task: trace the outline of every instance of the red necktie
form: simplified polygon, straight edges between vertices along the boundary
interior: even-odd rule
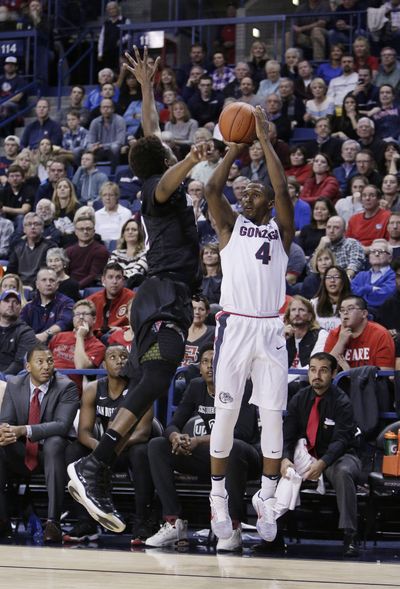
[[[25,464],[28,469],[32,471],[37,467],[38,463],[38,456],[39,446],[38,442],[33,442],[28,439],[27,438],[26,443]],[[29,414],[28,419],[28,425],[34,425],[40,423],[40,405],[39,396],[40,392],[41,392],[39,388],[35,388],[33,396],[30,402]]]
[[[311,454],[314,454],[313,450],[315,446],[320,417],[319,412],[319,404],[322,399],[322,396],[316,396],[312,407],[310,412],[308,421],[307,426],[306,433],[308,441],[308,448]]]

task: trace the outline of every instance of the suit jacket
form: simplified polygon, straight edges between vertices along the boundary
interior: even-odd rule
[[[41,404],[40,423],[32,426],[31,442],[35,442],[53,436],[66,437],[71,429],[79,404],[79,398],[76,385],[68,378],[55,372],[47,392],[44,397]],[[0,413],[0,422],[12,425],[24,425],[28,424],[30,400],[30,374],[12,377],[8,380]]]

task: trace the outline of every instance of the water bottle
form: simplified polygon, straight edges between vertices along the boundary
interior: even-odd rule
[[[34,544],[43,544],[43,530],[42,526],[41,521],[36,514],[31,514],[29,517],[27,527],[26,527],[28,534],[30,534],[33,540]]]
[[[396,454],[398,450],[398,435],[396,435],[393,431],[389,431],[385,433],[384,438],[384,452],[385,456],[392,456]]]

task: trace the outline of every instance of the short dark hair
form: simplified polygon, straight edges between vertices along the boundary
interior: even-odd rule
[[[210,309],[210,304],[208,298],[204,295],[200,294],[196,294],[192,296],[192,301],[197,302],[203,302],[207,311],[211,310]]]
[[[141,138],[130,148],[128,159],[129,159],[129,164],[133,171],[140,179],[145,180],[154,175],[161,175],[166,171],[167,167],[166,161],[167,157],[166,151],[160,139],[154,135]]]
[[[11,164],[8,169],[7,174],[8,175],[11,173],[19,173],[24,177],[25,177],[25,173],[23,169],[20,165],[16,164]]]
[[[212,343],[207,343],[209,344],[205,344],[200,348],[198,357],[199,359],[199,363],[201,360],[203,355],[208,351],[213,351],[214,349],[214,344]]]
[[[41,342],[37,343],[27,352],[26,359],[27,362],[30,362],[34,353],[37,352],[50,352],[50,351],[47,345]]]
[[[78,84],[73,84],[71,88],[71,92],[74,88],[79,88],[83,93],[84,96],[85,94],[85,89],[82,85]]]
[[[72,115],[78,118],[80,118],[80,111],[78,109],[70,108],[72,109],[68,110],[67,115]]]
[[[354,299],[356,300],[359,307],[363,310],[367,310],[367,304],[364,298],[356,295],[351,294],[349,295],[348,295],[342,299],[342,303],[347,300]]]
[[[337,369],[338,364],[336,359],[332,354],[325,352],[320,352],[313,354],[310,358],[310,362],[311,364],[311,360],[315,359],[318,360],[324,360],[328,361],[331,367],[332,372]]]
[[[124,270],[122,266],[117,262],[109,262],[104,267],[102,275],[105,276],[108,270],[112,270],[122,272],[120,273],[124,274]]]

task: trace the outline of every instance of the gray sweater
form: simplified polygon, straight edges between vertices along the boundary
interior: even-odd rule
[[[99,192],[102,185],[109,180],[106,174],[96,169],[91,173],[88,173],[83,167],[79,167],[75,173],[72,181],[76,189],[78,199],[85,204],[90,200],[94,201],[99,198]]]

